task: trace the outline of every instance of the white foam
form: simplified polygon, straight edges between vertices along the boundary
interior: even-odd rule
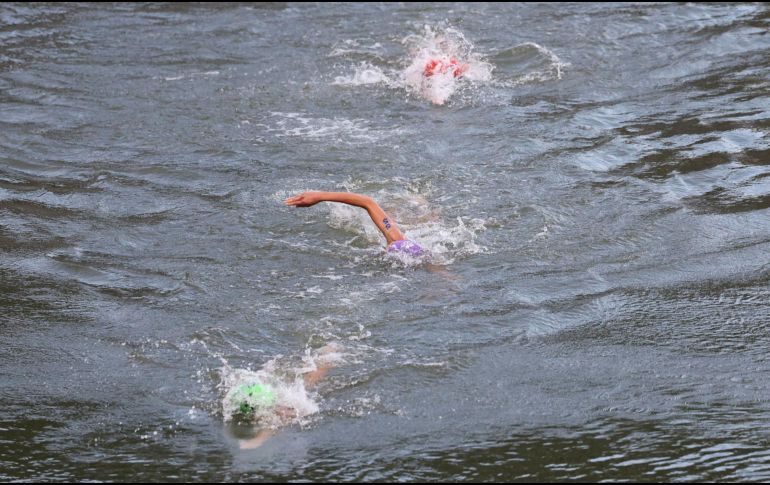
[[[328,204],[329,208],[329,225],[334,228],[354,233],[365,241],[372,244],[378,243],[382,244],[384,240],[383,236],[366,211],[360,208],[338,203]],[[356,242],[354,239],[348,242],[351,243]]]
[[[325,141],[332,139],[338,142],[351,144],[372,143],[399,133],[400,129],[390,130],[370,128],[371,122],[363,119],[354,119],[313,117],[304,113],[286,112],[270,112],[271,119],[269,124],[259,124],[265,132],[277,138],[295,137],[313,140]]]
[[[337,76],[332,84],[344,86],[355,86],[377,84],[393,85],[393,81],[378,67],[366,62],[361,62],[355,69],[353,74],[348,76]]]
[[[450,264],[460,257],[464,257],[482,252],[484,248],[476,242],[477,234],[485,230],[484,221],[480,219],[468,219],[458,216],[454,222],[445,221],[441,220],[421,223],[414,225],[403,225],[405,232],[409,238],[419,242],[429,253],[429,258],[431,262],[439,264]]]
[[[163,80],[168,81],[175,81],[185,79],[190,79],[201,76],[216,76],[220,75],[220,71],[208,71],[204,72],[194,72],[186,74],[175,76],[163,77]]]
[[[352,39],[348,39],[336,44],[328,55],[328,57],[350,57],[356,55],[364,55],[380,57],[380,51],[383,47],[378,41],[371,45],[362,45],[358,40]]]

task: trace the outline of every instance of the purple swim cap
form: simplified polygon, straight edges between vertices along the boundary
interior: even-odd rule
[[[409,240],[398,240],[391,243],[387,248],[387,253],[404,253],[414,257],[420,256],[425,254],[426,250],[419,244],[413,241]]]

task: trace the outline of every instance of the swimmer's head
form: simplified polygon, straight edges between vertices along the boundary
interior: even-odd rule
[[[256,383],[237,386],[232,392],[230,397],[231,401],[237,408],[240,413],[246,415],[250,415],[274,407],[277,402],[277,396],[274,388],[267,384]]]

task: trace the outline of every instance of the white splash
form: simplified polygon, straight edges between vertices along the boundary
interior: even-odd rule
[[[194,72],[186,74],[182,74],[175,76],[163,77],[162,79],[166,81],[175,81],[185,79],[192,79],[197,77],[206,76],[216,76],[220,75],[220,71],[208,71],[204,72]],[[155,77],[156,80],[159,77]]]
[[[393,83],[389,77],[378,67],[364,61],[359,64],[352,75],[346,76],[337,76],[332,84],[344,86],[357,86],[375,84],[379,84],[392,85]]]
[[[483,60],[480,55],[473,53],[473,46],[458,29],[451,28],[436,30],[426,25],[423,34],[406,36],[403,41],[409,51],[410,63],[402,74],[403,83],[408,91],[415,93],[437,105],[443,105],[457,89],[459,85],[467,80],[474,82],[490,80],[493,66]]]
[[[362,56],[367,56],[381,58],[380,54],[383,46],[378,41],[370,45],[362,45],[360,41],[353,39],[347,39],[336,44],[328,55],[329,58],[339,57]]]
[[[301,138],[309,140],[322,141],[333,140],[340,143],[355,145],[363,143],[371,143],[399,134],[400,129],[386,130],[371,127],[371,122],[364,119],[353,119],[313,117],[304,113],[290,112],[271,112],[267,123],[262,123],[257,126],[265,133],[276,138]]]
[[[366,242],[373,244],[384,242],[384,237],[365,210],[347,205],[334,203],[336,204],[329,204],[329,226],[333,228],[350,232],[361,238]],[[349,243],[356,242],[353,238]]]
[[[482,219],[469,219],[458,217],[454,222],[442,221],[434,221],[412,225],[404,225],[405,231],[409,238],[419,242],[422,246],[428,250],[430,261],[439,264],[451,264],[457,257],[464,257],[482,252],[483,248],[476,242],[477,235],[486,229]]]

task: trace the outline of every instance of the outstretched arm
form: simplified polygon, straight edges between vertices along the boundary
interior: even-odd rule
[[[405,239],[405,237],[396,224],[388,215],[371,197],[359,194],[346,192],[305,192],[285,200],[286,205],[301,207],[308,207],[324,201],[333,202],[338,202],[363,208],[367,210],[372,220],[385,237],[388,245],[395,241]]]

